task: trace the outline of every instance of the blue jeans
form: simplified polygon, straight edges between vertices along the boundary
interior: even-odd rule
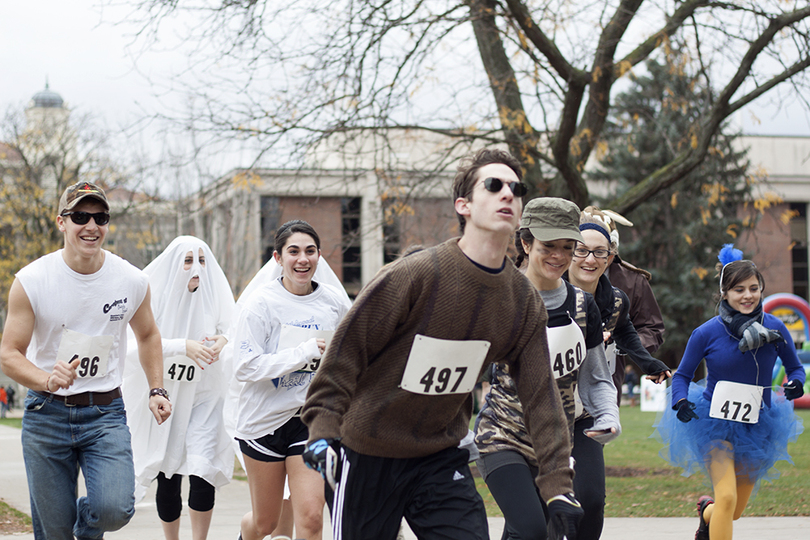
[[[134,513],[134,470],[130,435],[122,398],[117,398],[110,405],[70,406],[30,390],[26,397],[22,428],[23,452],[30,495],[33,526],[36,539],[58,540],[101,539],[105,531],[118,530],[128,523]],[[79,468],[85,477],[87,496],[76,499]]]

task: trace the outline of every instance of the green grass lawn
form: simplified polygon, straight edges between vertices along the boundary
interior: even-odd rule
[[[21,429],[22,418],[0,418],[0,425],[4,425]]]
[[[638,407],[621,407],[623,434],[605,448],[605,458],[608,475],[606,482],[607,495],[605,517],[694,517],[697,497],[711,492],[702,475],[694,475],[688,478],[681,476],[681,470],[671,467],[658,455],[660,444],[649,437],[657,413],[642,413]],[[747,507],[744,516],[810,516],[810,433],[804,433],[788,448],[796,466],[783,461],[776,464],[783,475],[772,484],[764,483],[756,497]],[[502,515],[482,479],[477,479],[480,492],[486,504],[490,517]],[[810,410],[796,409],[797,413],[804,421],[806,427],[810,430]]]

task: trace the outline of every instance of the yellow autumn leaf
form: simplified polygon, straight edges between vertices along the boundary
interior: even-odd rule
[[[684,238],[689,245],[692,245],[692,241],[691,237],[687,234],[684,233]]]
[[[709,221],[711,217],[711,212],[706,208],[701,208],[701,218],[704,225],[708,225]]]
[[[703,280],[709,273],[709,272],[706,268],[700,267],[694,267],[691,269],[691,273],[695,274],[701,280]]]
[[[620,78],[623,76],[632,69],[632,65],[630,61],[625,60],[619,63],[619,70],[618,77]]]
[[[799,212],[796,210],[784,210],[780,215],[780,221],[786,226],[793,218],[798,216]]]
[[[677,207],[678,201],[678,192],[674,192],[671,197],[670,204],[673,209]]]

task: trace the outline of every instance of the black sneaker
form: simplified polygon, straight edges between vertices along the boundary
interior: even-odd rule
[[[703,518],[703,512],[708,505],[714,503],[713,499],[709,496],[704,495],[700,497],[697,503],[697,507],[699,518],[699,527],[695,535],[695,540],[709,540],[709,527]]]

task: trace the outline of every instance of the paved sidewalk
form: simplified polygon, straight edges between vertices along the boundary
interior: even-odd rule
[[[697,525],[697,518],[607,518],[602,540],[621,540],[641,538],[655,540],[689,540],[693,538]],[[30,514],[30,505],[22,455],[19,430],[5,426],[0,426],[0,499],[20,510]],[[247,482],[233,481],[218,492],[209,536],[210,540],[236,540],[241,517],[250,507]],[[735,523],[735,540],[760,540],[764,538],[793,539],[806,538],[810,529],[810,517],[777,517],[773,518],[743,518]],[[134,518],[123,530],[105,535],[106,540],[164,540],[154,505],[154,485],[143,501],[137,505]],[[489,523],[491,540],[499,540],[503,527],[503,518],[490,518]],[[186,511],[184,508],[180,539],[191,540]],[[33,540],[33,534],[0,535],[0,539]],[[332,540],[327,517],[325,513],[324,540]],[[415,540],[415,536],[408,529],[404,537],[408,540]]]

